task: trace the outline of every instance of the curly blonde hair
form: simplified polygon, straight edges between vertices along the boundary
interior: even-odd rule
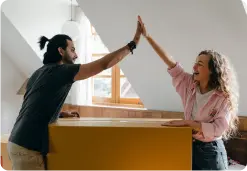
[[[228,139],[235,135],[236,135],[238,128],[238,124],[239,122],[237,114],[238,114],[239,88],[235,71],[227,57],[215,51],[211,50],[205,50],[201,52],[200,51],[199,55],[206,55],[210,57],[210,59],[208,65],[209,69],[211,73],[208,85],[211,89],[215,89],[219,91],[223,92],[229,103],[228,110],[230,111],[229,114],[230,115],[229,126],[227,130],[223,133],[223,137],[224,139]]]

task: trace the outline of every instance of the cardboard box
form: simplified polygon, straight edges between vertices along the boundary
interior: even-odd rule
[[[168,120],[160,119],[120,119],[122,118],[108,119],[106,118],[102,119],[85,118],[87,119],[72,119],[60,120],[56,123],[49,126],[50,153],[48,155],[48,169],[55,170],[82,170],[86,169],[91,170],[127,170],[131,169],[152,170],[191,170],[192,162],[192,132],[191,128],[185,127],[165,127],[161,126],[161,123]]]
[[[0,136],[0,171],[12,171],[12,168],[11,161],[10,161],[7,149],[7,145],[9,137],[9,135],[5,134],[7,135],[4,135]]]

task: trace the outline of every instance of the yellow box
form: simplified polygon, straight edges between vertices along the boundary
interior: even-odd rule
[[[192,156],[192,132],[191,128],[185,127],[164,127],[160,124],[166,120],[140,119],[90,119],[73,120],[60,120],[56,123],[49,126],[50,153],[48,155],[48,169],[53,170],[127,170],[131,169],[152,170],[191,170]]]

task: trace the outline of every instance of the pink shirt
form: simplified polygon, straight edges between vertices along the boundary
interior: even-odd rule
[[[203,133],[193,134],[193,137],[201,141],[208,142],[218,139],[222,137],[223,132],[227,130],[229,121],[228,101],[221,91],[214,90],[208,101],[200,108],[199,108],[194,120],[201,122],[202,132]],[[184,116],[185,120],[192,120],[191,114],[192,114],[193,105],[196,99],[196,89],[197,85],[194,83],[192,74],[186,73],[178,62],[175,67],[171,69],[168,69],[168,73],[171,75],[172,79],[173,86],[175,87],[176,91],[181,97],[184,109]]]

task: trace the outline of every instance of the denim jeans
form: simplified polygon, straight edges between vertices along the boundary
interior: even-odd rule
[[[210,142],[202,142],[197,140],[193,140],[193,152],[192,169],[195,170],[227,170],[228,168],[227,152],[226,152],[224,144],[222,140],[218,140]]]

